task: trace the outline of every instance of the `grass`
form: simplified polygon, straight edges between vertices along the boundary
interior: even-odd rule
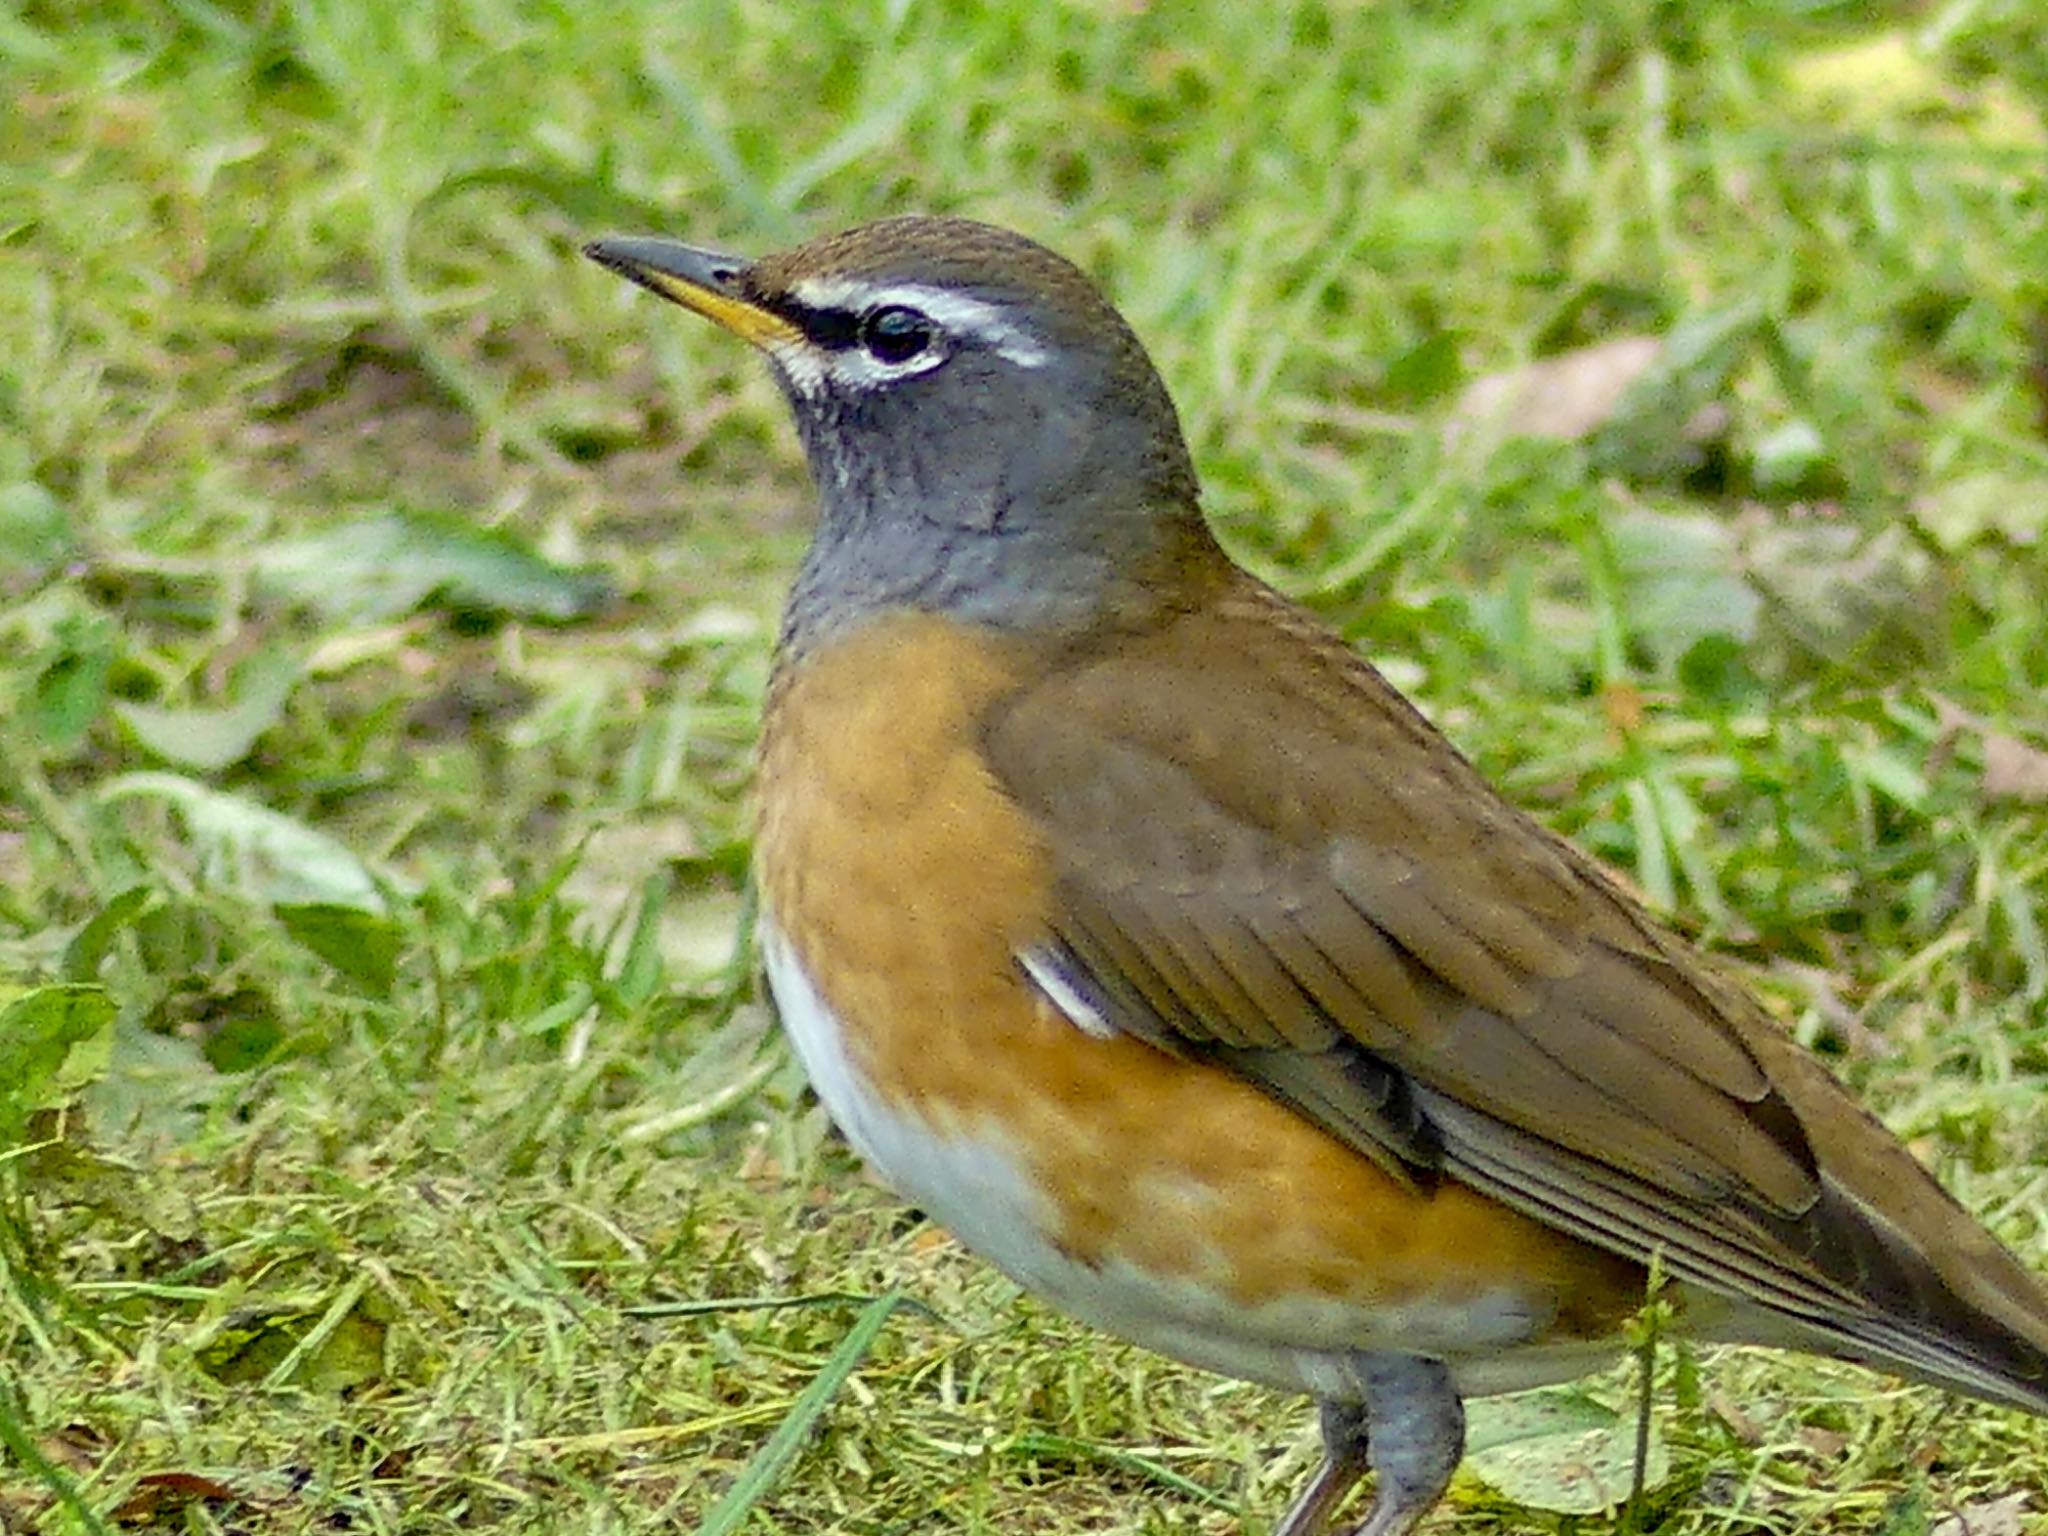
[[[10,5],[0,22],[0,958],[14,1003],[0,1047],[0,1530],[694,1531],[721,1506],[744,1531],[1260,1531],[1311,1459],[1301,1405],[1181,1369],[1044,1313],[861,1178],[771,1033],[743,943],[748,759],[779,591],[804,537],[807,489],[779,403],[751,358],[575,257],[593,233],[666,230],[748,250],[905,208],[962,211],[1023,226],[1106,280],[1176,388],[1219,526],[1240,555],[1342,624],[1522,801],[1608,859],[1728,957],[2009,1242],[2048,1267],[2048,872],[2044,380],[2048,73],[2021,0],[1937,4],[1001,5],[479,0],[391,8],[286,0]],[[1666,1353],[1659,1417],[1675,1471],[1631,1518],[1658,1532],[1919,1532],[1984,1501],[2048,1486],[2048,1429],[1808,1359]],[[1471,379],[1623,336],[1667,337],[1663,361],[1595,431],[1563,443],[1442,430]],[[1469,1476],[1432,1529],[1550,1528]]]

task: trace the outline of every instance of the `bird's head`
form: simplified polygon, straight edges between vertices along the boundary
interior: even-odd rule
[[[996,623],[1063,626],[1089,620],[1138,569],[1206,538],[1196,509],[1197,485],[1172,402],[1135,333],[1076,266],[1020,235],[969,220],[905,216],[867,225],[751,261],[658,239],[605,239],[586,248],[592,258],[754,343],[768,358],[793,410],[822,502],[823,525],[797,592],[795,622],[807,602],[835,620],[868,607],[918,605]]]

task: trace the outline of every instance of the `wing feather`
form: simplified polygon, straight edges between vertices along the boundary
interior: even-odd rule
[[[1983,1395],[2048,1406],[2048,1302],[2023,1270],[1974,1227],[1902,1148],[1776,1034],[1772,1021],[1582,856],[1506,804],[1379,675],[1299,611],[1248,579],[1222,601],[1180,617],[1171,630],[1072,658],[992,711],[982,733],[989,771],[1040,827],[1055,876],[1053,939],[1120,1030],[1244,1076],[1380,1164],[1419,1184],[1449,1174],[1568,1231],[1780,1317],[1839,1354],[1886,1361]]]

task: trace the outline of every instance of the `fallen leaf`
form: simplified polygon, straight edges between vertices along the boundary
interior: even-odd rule
[[[1733,417],[1727,401],[1732,377],[1773,329],[1756,300],[1744,298],[1721,307],[1696,310],[1681,317],[1664,336],[1650,366],[1634,379],[1607,419],[1589,436],[1589,461],[1596,470],[1633,484],[1678,481],[1706,464],[1709,447],[1728,436]]]
[[[216,1480],[196,1473],[172,1471],[146,1474],[138,1478],[129,1496],[112,1511],[112,1520],[125,1525],[157,1525],[169,1517],[172,1511],[196,1502],[234,1500],[237,1496],[233,1490]]]
[[[1929,658],[1940,654],[1945,638],[1929,616],[1940,612],[1942,573],[1925,550],[1897,524],[1868,535],[1854,525],[1826,517],[1809,516],[1795,520],[1753,518],[1738,526],[1738,567],[1765,600],[1767,614],[1801,649],[1836,666],[1852,662],[1883,676],[1904,676],[1924,669]]]
[[[2023,1536],[2022,1516],[2030,1509],[2029,1495],[2023,1490],[1995,1499],[1975,1502],[1958,1508],[1953,1514],[1935,1524],[1929,1536]]]
[[[150,797],[172,805],[183,820],[209,880],[274,903],[320,903],[351,907],[376,915],[386,911],[386,901],[374,877],[347,846],[300,821],[255,802],[171,773],[141,772],[120,776],[103,785],[98,792],[101,802]]]
[[[1805,1447],[1823,1461],[1831,1462],[1840,1460],[1849,1445],[1849,1438],[1845,1433],[1807,1424],[1797,1431],[1798,1438]]]
[[[1763,1431],[1756,1419],[1727,1393],[1717,1391],[1709,1395],[1706,1405],[1710,1412],[1721,1419],[1738,1441],[1747,1446],[1757,1446],[1763,1441]]]
[[[75,1422],[37,1439],[37,1446],[48,1461],[77,1476],[87,1476],[95,1473],[109,1448],[106,1438],[90,1425]]]
[[[353,623],[385,623],[429,604],[461,612],[568,622],[590,615],[612,598],[610,579],[595,570],[567,567],[546,559],[508,531],[480,528],[466,519],[411,510],[390,510],[314,534],[276,543],[257,551],[253,562],[261,583],[289,600],[307,604],[330,618]]]
[[[301,674],[298,662],[280,653],[264,651],[245,666],[238,702],[228,706],[175,708],[123,702],[114,704],[115,712],[150,753],[180,766],[207,771],[223,769],[247,756],[262,735],[281,720],[287,699]]]
[[[1631,1493],[1635,1474],[1636,1427],[1633,1415],[1624,1416],[1576,1391],[1553,1391],[1482,1400],[1470,1405],[1467,1469],[1506,1497],[1523,1506],[1566,1514],[1598,1514],[1623,1502]],[[1669,1454],[1653,1425],[1644,1469],[1643,1488],[1655,1489],[1669,1477]]]
[[[1522,436],[1572,441],[1582,439],[1609,421],[1633,384],[1651,370],[1663,351],[1663,342],[1655,336],[1625,336],[1475,378],[1452,408],[1444,429],[1446,441],[1453,444],[1472,431],[1485,431],[1503,438]]]
[[[1608,519],[1607,532],[1624,588],[1630,630],[1664,665],[1674,665],[1699,642],[1716,636],[1744,646],[1754,637],[1763,600],[1739,568],[1741,552],[1730,529],[1718,519],[1698,514],[1673,514],[1631,508]]]
[[[2029,804],[2048,803],[2048,752],[2006,733],[1988,730],[1983,737],[1983,768],[1981,791],[1986,800],[2013,800]]]

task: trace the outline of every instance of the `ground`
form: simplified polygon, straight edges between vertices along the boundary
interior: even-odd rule
[[[1740,972],[2037,1269],[2048,1268],[2048,561],[2047,63],[2030,3],[1162,3],[441,0],[388,8],[303,0],[0,6],[0,1367],[0,1530],[1209,1533],[1267,1530],[1313,1457],[1303,1406],[1153,1359],[1041,1311],[861,1177],[774,1037],[745,943],[746,782],[776,603],[807,529],[809,494],[779,400],[742,347],[579,259],[593,234],[661,231],[750,251],[892,211],[956,211],[1021,226],[1100,276],[1152,348],[1180,402],[1217,526],[1238,556],[1338,623],[1525,805],[1600,855]],[[1886,1532],[2048,1530],[2048,1427],[1829,1364],[1659,1348],[1651,1489],[1621,1517],[1561,1513],[1589,1500],[1570,1437],[1534,1435],[1475,1458],[1428,1529]],[[1631,1368],[1552,1408],[1609,1451],[1633,1415]]]

